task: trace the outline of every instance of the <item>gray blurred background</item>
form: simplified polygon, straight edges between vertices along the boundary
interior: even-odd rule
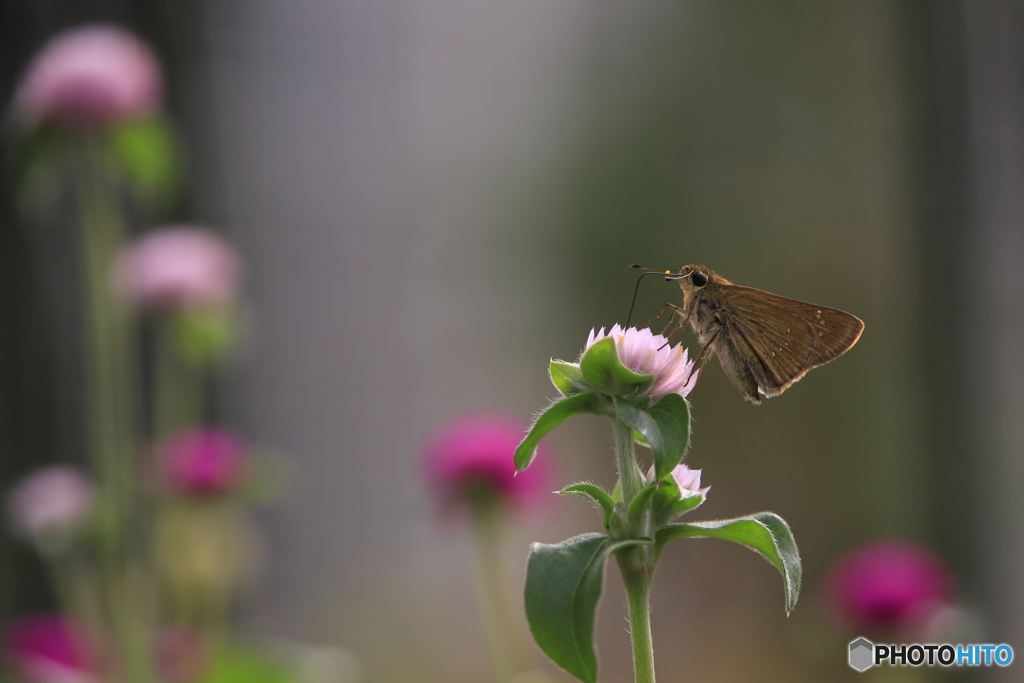
[[[55,29],[97,18],[128,23],[152,41],[167,64],[172,109],[187,143],[190,185],[176,216],[222,228],[245,254],[253,331],[243,358],[226,373],[218,391],[222,420],[291,460],[283,497],[264,517],[269,563],[243,614],[252,633],[344,648],[360,660],[365,682],[454,683],[489,680],[464,534],[440,524],[424,491],[419,462],[423,442],[448,418],[483,407],[529,418],[554,392],[545,375],[549,357],[575,359],[591,327],[625,321],[635,278],[632,261],[661,269],[702,262],[735,282],[850,311],[865,320],[866,332],[851,353],[758,408],[744,402],[713,361],[694,396],[694,436],[689,461],[713,488],[698,516],[718,519],[770,508],[790,521],[804,557],[805,590],[795,614],[785,618],[781,580],[772,568],[740,547],[709,541],[679,543],[669,549],[655,585],[653,625],[659,675],[668,681],[857,681],[845,662],[845,640],[824,628],[815,590],[825,568],[847,548],[877,536],[904,535],[930,543],[950,561],[989,641],[1024,648],[1024,235],[1024,8],[1012,2],[569,2],[252,0],[60,2],[2,1],[0,23],[4,99],[32,51]],[[63,297],[37,273],[54,271],[64,248],[37,250],[14,225],[5,182],[0,249],[0,482],[78,449],[76,368]],[[550,437],[561,481],[615,482],[607,423],[581,416]],[[530,541],[554,542],[600,526],[585,501],[557,499],[541,521],[519,528],[507,547],[510,566],[520,576]],[[46,602],[46,592],[25,548],[0,539],[0,621]],[[598,633],[605,682],[631,677],[622,591],[611,570]],[[645,321],[679,289],[650,277],[643,285],[634,321]],[[1021,680],[1011,669],[967,671],[976,680]]]

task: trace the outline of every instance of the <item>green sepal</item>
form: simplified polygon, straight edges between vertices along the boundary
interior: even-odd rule
[[[659,551],[668,541],[686,537],[708,537],[729,540],[743,545],[760,554],[778,569],[784,581],[787,615],[794,608],[798,598],[802,579],[802,567],[797,547],[790,528],[784,520],[774,513],[764,512],[734,519],[691,523],[671,524],[660,528],[656,533],[655,544]]]
[[[589,533],[574,537],[555,545],[533,543],[528,563],[524,595],[527,619],[537,644],[558,665],[577,678],[588,683],[596,683],[598,666],[593,640],[596,613],[602,590],[605,564],[611,553],[628,546],[650,543],[650,539],[634,539],[614,540],[601,534]]]
[[[632,396],[642,393],[650,387],[653,381],[653,375],[636,373],[624,366],[619,359],[613,338],[607,337],[591,345],[581,357],[579,365],[584,379],[590,387],[601,393],[613,396]]]
[[[616,411],[620,419],[643,437],[643,442],[651,449],[654,459],[655,479],[659,480],[665,477],[682,459],[687,447],[689,432],[689,415],[685,400],[677,394],[670,394],[651,407],[644,410],[628,400],[618,397],[614,399]]]
[[[106,146],[128,185],[143,199],[158,206],[167,206],[175,195],[179,186],[180,164],[177,139],[171,124],[165,117],[159,115],[120,123],[110,128],[106,135]]]
[[[582,482],[565,487],[558,491],[557,494],[568,495],[576,495],[589,499],[602,514],[604,525],[607,529],[608,523],[608,519],[614,512],[615,504],[610,495],[597,485],[591,484],[586,482]]]
[[[525,470],[532,462],[536,454],[536,450],[542,438],[560,424],[574,415],[585,414],[608,415],[609,409],[602,397],[593,393],[583,393],[567,397],[554,402],[537,417],[526,436],[516,449],[514,457],[517,472]]]
[[[705,499],[703,495],[696,493],[684,497],[683,493],[672,476],[666,476],[659,484],[652,503],[653,517],[656,527],[673,521],[685,513],[701,505]]]
[[[578,364],[552,359],[549,365],[549,375],[553,384],[564,397],[583,392],[585,386],[581,369]]]
[[[627,518],[630,528],[637,528],[645,513],[650,506],[651,497],[658,491],[657,482],[652,482],[643,488],[630,503],[627,513]]]
[[[171,329],[176,348],[183,358],[193,365],[199,367],[207,366],[223,358],[236,346],[239,334],[241,311],[232,306],[192,307],[176,313],[171,320]]]

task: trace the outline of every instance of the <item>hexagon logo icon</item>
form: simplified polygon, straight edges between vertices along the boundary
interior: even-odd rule
[[[860,637],[849,644],[849,666],[861,673],[862,672],[874,665],[873,656],[874,644],[863,637]]]

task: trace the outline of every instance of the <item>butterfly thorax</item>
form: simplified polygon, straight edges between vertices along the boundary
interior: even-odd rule
[[[698,336],[700,344],[704,346],[712,340],[716,330],[723,326],[727,313],[723,287],[733,284],[702,265],[689,265],[683,267],[679,273],[678,283],[683,293],[682,315]]]

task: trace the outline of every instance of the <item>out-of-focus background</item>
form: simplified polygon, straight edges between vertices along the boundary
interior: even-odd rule
[[[864,540],[895,535],[926,541],[950,562],[983,640],[1024,648],[1024,163],[1024,8],[1011,2],[579,2],[227,0],[4,1],[0,6],[0,96],[5,104],[29,57],[53,31],[88,21],[113,21],[132,27],[153,44],[167,68],[169,105],[186,143],[189,184],[180,217],[221,228],[245,255],[251,324],[246,350],[218,386],[221,419],[288,459],[282,499],[263,516],[269,562],[242,615],[252,633],[344,649],[360,660],[364,681],[470,682],[488,676],[464,533],[440,522],[423,487],[422,445],[447,419],[481,407],[528,417],[554,393],[545,373],[549,357],[575,359],[591,328],[626,321],[637,262],[660,269],[702,262],[734,282],[850,311],[867,323],[862,339],[850,353],[759,408],[744,402],[712,361],[693,398],[694,434],[688,461],[713,488],[699,514],[712,519],[771,509],[789,520],[802,550],[806,590],[795,613],[786,619],[780,577],[759,558],[734,545],[699,540],[670,547],[655,583],[653,625],[659,674],[666,680],[755,681],[854,680],[841,635],[829,633],[818,600],[819,581],[835,557]],[[15,223],[7,174],[0,217],[0,481],[4,487],[41,462],[82,457],[81,369],[68,263],[73,246],[26,235]],[[561,481],[614,482],[608,426],[598,418],[578,418],[549,437]],[[599,527],[598,517],[581,501],[557,499],[539,520],[521,526],[506,550],[511,571],[521,573],[530,541],[554,542]],[[0,543],[0,623],[50,600],[30,552],[4,536]],[[603,681],[627,680],[631,671],[621,588],[613,575],[598,619]],[[643,322],[680,293],[651,277],[642,285],[634,319]],[[1013,668],[968,671],[972,680],[1017,681]]]

